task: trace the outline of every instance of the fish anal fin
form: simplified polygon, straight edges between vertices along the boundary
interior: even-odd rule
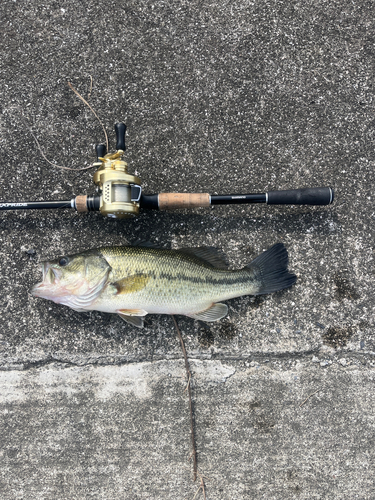
[[[132,293],[142,290],[146,285],[150,278],[147,274],[141,273],[139,274],[131,275],[121,279],[111,284],[117,289],[117,295],[123,294]]]
[[[225,254],[219,250],[215,248],[211,247],[194,247],[190,248],[183,248],[178,251],[190,256],[195,257],[199,259],[204,261],[209,264],[213,267],[220,269],[228,269],[228,265]]]
[[[147,311],[139,309],[125,309],[121,310],[118,310],[117,313],[121,318],[122,319],[128,323],[139,328],[143,328],[144,324],[144,317],[146,316],[147,312]]]
[[[199,320],[209,322],[216,321],[222,319],[228,312],[228,308],[226,304],[220,303],[215,303],[207,309],[196,313],[188,314],[189,317]]]

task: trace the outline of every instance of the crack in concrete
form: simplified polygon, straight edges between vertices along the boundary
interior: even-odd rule
[[[276,362],[304,360],[309,360],[315,363],[327,360],[338,362],[342,359],[355,359],[361,363],[365,363],[371,361],[375,358],[375,352],[342,351],[338,352],[328,353],[317,348],[304,351],[295,352],[265,353],[260,352],[248,353],[240,355],[236,354],[221,353],[203,354],[193,353],[188,357],[189,361],[212,361],[235,362],[253,362],[261,364]],[[89,356],[85,358],[81,356],[61,357],[50,355],[43,359],[29,360],[9,360],[8,364],[0,365],[0,371],[23,371],[36,369],[53,364],[58,364],[64,367],[77,366],[77,367],[92,366],[119,366],[138,363],[164,361],[183,360],[183,356],[171,354],[172,355],[159,355],[132,357],[130,356]]]

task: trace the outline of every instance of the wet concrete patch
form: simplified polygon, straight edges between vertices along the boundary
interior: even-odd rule
[[[332,326],[327,329],[327,331],[322,334],[322,338],[325,344],[331,347],[338,348],[345,347],[352,336],[356,333],[356,329],[352,326],[340,327]]]

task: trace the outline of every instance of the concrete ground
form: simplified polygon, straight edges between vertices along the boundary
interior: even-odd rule
[[[248,193],[301,187],[330,186],[335,189],[335,203],[330,207],[239,206],[166,213],[145,211],[136,219],[120,221],[105,219],[99,214],[80,215],[72,211],[0,212],[0,499],[193,499],[200,483],[192,480],[190,430],[184,361],[171,317],[148,316],[144,331],[131,327],[112,314],[78,312],[31,296],[30,288],[41,279],[40,260],[105,245],[127,244],[139,239],[173,247],[214,246],[226,252],[232,268],[243,266],[275,242],[283,242],[289,250],[290,268],[299,277],[293,288],[268,296],[229,300],[229,317],[207,325],[184,317],[177,317],[190,359],[199,472],[205,476],[206,499],[375,499],[374,474],[375,393],[374,268],[374,97],[375,43],[372,1],[279,1],[187,2],[111,1],[53,2],[4,0],[1,5],[2,37],[0,63],[1,201],[64,199],[93,191],[92,170],[74,171],[54,168],[45,161],[32,136],[36,136],[45,155],[54,163],[77,169],[95,161],[94,145],[104,140],[99,122],[66,85],[69,80],[91,104],[109,131],[113,149],[113,123],[124,120],[128,126],[126,159],[130,170],[141,177],[145,193],[170,192]]]

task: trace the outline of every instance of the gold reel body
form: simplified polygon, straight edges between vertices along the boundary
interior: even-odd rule
[[[93,181],[99,188],[101,192],[100,205],[100,211],[104,216],[121,219],[137,215],[140,207],[141,181],[137,176],[129,174],[127,170],[128,166],[126,162],[120,159],[125,151],[119,150],[113,154],[108,154],[103,157],[98,158],[99,161],[93,165],[99,167],[93,177]]]

